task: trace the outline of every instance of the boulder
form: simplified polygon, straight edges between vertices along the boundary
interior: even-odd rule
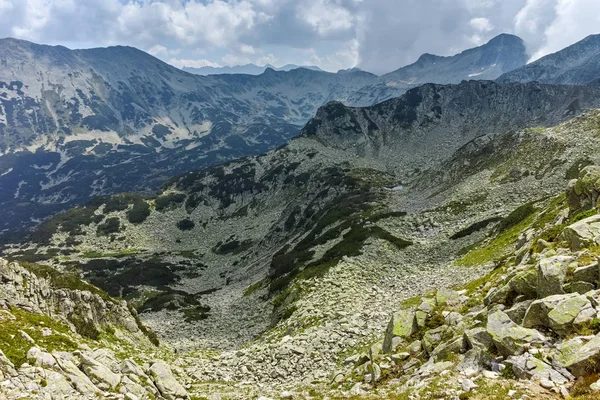
[[[583,248],[598,245],[600,244],[600,215],[594,215],[570,225],[565,228],[559,237],[559,239],[567,242],[572,251],[579,251]]]
[[[522,324],[527,311],[533,302],[533,300],[527,300],[515,303],[511,308],[504,311],[514,322],[518,324]]]
[[[593,284],[588,282],[578,281],[576,282],[570,282],[566,284],[563,286],[564,290],[568,293],[574,293],[585,294],[596,289],[596,285]]]
[[[599,280],[600,276],[599,277],[600,271],[598,262],[589,265],[576,268],[573,274],[573,282],[587,282],[592,284],[596,284]]]
[[[446,360],[452,354],[459,354],[463,347],[463,337],[457,337],[452,339],[437,346],[431,353],[431,357],[436,361]]]
[[[572,298],[577,296],[577,294],[564,294],[560,295],[554,295],[533,301],[527,310],[521,325],[527,328],[532,328],[538,326],[547,327],[549,326],[548,313],[556,307],[560,303],[567,299]]]
[[[491,337],[496,347],[501,354],[506,357],[513,355],[520,355],[525,351],[527,346],[541,345],[546,339],[541,333],[534,329],[529,329],[518,325],[512,321],[508,315],[501,311],[496,311],[488,317],[487,330]]]
[[[37,347],[32,347],[27,354],[27,359],[35,366],[52,369],[58,365],[55,359],[50,353],[44,352]]]
[[[486,350],[479,348],[473,348],[465,353],[464,357],[459,363],[456,368],[458,371],[467,376],[473,376],[481,372],[481,371],[490,369],[493,359],[491,355]]]
[[[596,316],[596,312],[589,300],[583,295],[574,295],[576,296],[569,297],[560,302],[556,307],[549,312],[547,316],[549,324],[548,325],[552,330],[558,334],[563,336],[576,331],[578,327],[592,320]]]
[[[598,370],[600,367],[600,334],[598,334],[587,342],[579,337],[570,340],[558,345],[555,353],[553,356],[553,364],[567,369],[576,377],[586,375]]]
[[[448,340],[452,338],[453,331],[448,327],[443,325],[437,328],[428,330],[423,336],[422,341],[422,346],[426,353],[431,354],[436,347],[443,342]]]
[[[181,398],[188,398],[188,393],[178,381],[174,377],[168,364],[161,360],[157,360],[152,364],[148,372],[162,395],[164,397],[168,400],[175,400]]]
[[[519,379],[529,380],[532,379],[539,382],[546,380],[558,385],[563,385],[569,382],[569,378],[557,371],[550,365],[543,361],[529,354],[525,354],[515,357],[509,357],[506,363],[510,364],[515,375]]]
[[[405,339],[409,338],[418,331],[418,325],[413,311],[409,310],[401,310],[401,311],[394,313],[387,327],[382,348],[384,353],[390,353],[392,346],[392,339],[398,337]]]
[[[512,278],[508,283],[508,285],[514,293],[525,296],[528,299],[532,299],[536,298],[537,292],[538,276],[535,270],[531,269],[527,270],[519,273]]]
[[[480,348],[488,351],[493,348],[494,344],[491,336],[484,327],[481,327],[470,329],[465,331],[463,335],[463,347],[462,351],[464,352],[468,350],[476,348]]]
[[[507,303],[508,299],[512,296],[513,292],[509,284],[505,284],[491,289],[486,295],[484,299],[484,304],[487,306],[491,304],[503,304]]]
[[[440,289],[436,292],[435,299],[437,306],[444,306],[446,305],[450,306],[454,306],[460,304],[461,300],[460,301],[460,296],[456,291],[447,289]]]
[[[112,390],[116,388],[121,381],[121,375],[113,373],[110,368],[100,363],[94,359],[83,354],[80,354],[80,368],[100,390]]]
[[[543,298],[557,294],[564,294],[563,285],[567,274],[568,266],[574,259],[573,257],[560,255],[541,259],[537,269],[537,298]]]
[[[569,207],[572,211],[577,211],[581,209],[590,209],[596,206],[598,201],[598,197],[600,193],[600,166],[590,165],[581,169],[579,173],[578,179],[570,181],[567,187],[567,199]]]

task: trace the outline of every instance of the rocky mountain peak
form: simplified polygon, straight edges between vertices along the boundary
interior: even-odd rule
[[[545,83],[566,84],[585,84],[591,82],[600,78],[600,35],[590,35],[582,40],[557,52],[545,56],[522,67],[506,73],[498,78],[498,82],[526,82],[537,81]]]
[[[524,42],[515,35],[502,34],[494,38],[484,45],[466,50],[454,56],[448,57],[443,57],[425,53],[413,64],[401,68],[382,77],[389,82],[418,83],[426,83],[430,82],[441,83],[458,83],[463,80],[474,79],[495,79],[503,73],[522,66],[526,63],[527,57]]]

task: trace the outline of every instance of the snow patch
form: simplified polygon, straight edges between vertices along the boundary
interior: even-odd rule
[[[12,167],[10,168],[6,171],[4,173],[0,174],[0,177],[4,176],[8,174],[13,171],[13,168]]]

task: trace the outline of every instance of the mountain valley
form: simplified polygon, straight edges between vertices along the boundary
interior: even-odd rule
[[[234,75],[193,76],[127,47],[75,51],[4,40],[1,103],[5,119],[0,128],[0,201],[7,207],[0,261],[0,398],[241,399],[595,399],[600,388],[600,290],[598,202],[600,187],[600,75],[594,37],[528,65],[522,40],[503,34],[484,46],[450,57],[424,56],[415,64],[381,77],[357,69],[330,74],[301,68],[285,72],[269,70],[258,76]],[[19,73],[36,79],[21,84],[15,80]],[[464,72],[473,77],[499,80],[464,80]],[[529,74],[542,66],[551,72]]]

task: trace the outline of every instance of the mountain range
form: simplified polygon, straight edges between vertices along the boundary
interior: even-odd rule
[[[182,70],[193,74],[202,75],[238,74],[253,75],[259,75],[263,73],[268,69],[272,69],[276,71],[289,71],[294,69],[303,68],[318,71],[322,71],[318,66],[300,66],[292,64],[287,64],[281,67],[276,67],[270,64],[267,64],[263,66],[259,66],[255,64],[250,63],[243,65],[216,67],[206,66],[198,68],[190,67],[183,67]]]
[[[134,48],[120,46],[100,49],[79,50],[39,45],[15,39],[0,40],[0,86],[2,90],[0,97],[0,202],[8,210],[0,225],[0,230],[33,225],[51,213],[84,202],[94,196],[126,191],[151,193],[169,176],[248,155],[258,154],[281,145],[298,133],[302,125],[312,117],[320,106],[334,100],[353,106],[368,106],[402,94],[419,82],[434,78],[429,72],[412,83],[399,83],[356,69],[330,73],[302,68],[285,71],[267,70],[260,75],[220,75],[200,76],[186,73]],[[441,82],[458,82],[467,76],[453,71],[476,71],[488,62],[510,65],[524,58],[520,40],[502,36],[481,47],[455,56],[437,78]]]

